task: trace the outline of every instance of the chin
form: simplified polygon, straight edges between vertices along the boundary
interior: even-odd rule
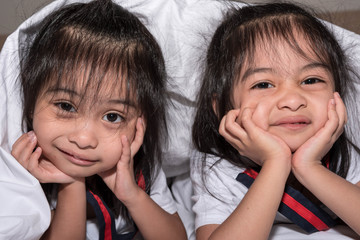
[[[60,170],[69,176],[73,178],[83,178],[91,176],[95,174],[95,173],[88,171],[77,171],[74,169],[69,170],[65,169],[62,169],[64,170]]]
[[[288,145],[292,153],[296,152],[297,149],[301,147],[299,146],[303,145],[299,143],[288,143]]]

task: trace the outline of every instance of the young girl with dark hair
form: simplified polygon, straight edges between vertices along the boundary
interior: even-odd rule
[[[199,153],[194,154],[192,161],[194,165],[191,176],[194,184],[194,205],[197,239],[288,239],[315,238],[337,239],[346,238],[341,233],[327,230],[343,222],[360,235],[359,215],[360,211],[360,167],[357,163],[359,148],[353,144],[355,138],[345,126],[347,119],[347,108],[356,117],[357,103],[353,85],[356,75],[348,66],[346,57],[333,35],[319,20],[301,7],[285,3],[274,3],[233,9],[218,28],[213,37],[207,53],[205,72],[198,100],[198,108],[193,128],[193,139]],[[353,121],[351,126],[358,126]]]
[[[71,4],[56,11],[45,18],[41,28],[29,47],[23,46],[24,55],[21,64],[21,83],[23,94],[25,133],[13,145],[12,154],[30,173],[40,181],[52,207],[53,214],[50,226],[41,238],[45,239],[102,239],[134,239],[142,236],[147,239],[186,239],[185,230],[178,215],[170,192],[167,187],[165,176],[161,169],[161,155],[160,142],[166,135],[165,106],[165,67],[161,50],[154,38],[136,16],[109,0],[97,0],[84,4]]]

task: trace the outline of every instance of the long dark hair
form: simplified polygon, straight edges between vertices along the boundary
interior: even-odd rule
[[[36,35],[34,40],[23,46],[21,50],[23,57],[20,76],[23,93],[23,102],[24,106],[23,119],[26,125],[27,131],[32,130],[32,117],[36,102],[41,92],[51,84],[57,86],[65,81],[69,84],[75,84],[81,69],[87,81],[85,88],[94,86],[99,88],[105,84],[109,84],[105,76],[109,73],[117,77],[111,86],[114,91],[120,91],[121,82],[126,80],[127,92],[127,98],[131,93],[135,93],[138,108],[147,123],[147,127],[142,147],[134,158],[134,169],[136,176],[141,171],[147,178],[147,191],[149,192],[152,180],[149,176],[154,176],[155,165],[161,164],[161,155],[160,142],[166,137],[167,131],[165,115],[166,100],[165,85],[166,76],[164,60],[159,46],[151,34],[136,16],[110,0],[96,0],[86,4],[78,3],[66,6],[52,13],[43,20],[41,28]],[[87,187],[104,198],[105,202],[118,214],[126,217],[127,211],[99,176],[87,177]]]
[[[217,156],[241,167],[258,167],[248,159],[240,155],[218,132],[220,121],[227,112],[234,108],[231,97],[234,84],[245,62],[251,62],[257,45],[262,42],[281,39],[304,57],[308,57],[300,47],[295,34],[299,33],[305,40],[322,63],[328,67],[334,79],[336,91],[340,93],[348,108],[352,106],[356,110],[356,104],[352,78],[356,76],[355,72],[351,70],[347,58],[335,38],[325,25],[310,12],[296,5],[287,3],[272,3],[267,4],[247,6],[240,8],[232,8],[216,31],[212,39],[207,53],[203,80],[198,99],[197,111],[193,127],[193,140],[196,147],[200,152]],[[345,178],[349,169],[350,157],[350,144],[358,151],[360,150],[347,138],[347,132],[344,132],[335,143],[331,149],[329,155],[331,159],[329,169]]]

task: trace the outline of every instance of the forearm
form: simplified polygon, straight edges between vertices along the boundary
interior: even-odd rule
[[[86,206],[85,181],[77,181],[72,183],[66,184],[61,184],[59,187],[56,210],[55,210],[50,226],[41,239],[85,239],[86,235]]]
[[[138,227],[143,237],[148,240],[153,239],[159,240],[162,239],[187,239],[186,233],[184,227],[180,218],[177,214],[169,214],[153,201],[144,191],[140,190],[137,198],[132,201],[127,207],[131,216]]]
[[[280,167],[275,163],[264,164],[262,169],[247,193],[238,206],[225,222],[218,227],[211,235],[208,239],[257,239],[267,239],[272,227],[275,216],[282,198],[285,185],[290,169],[290,165],[283,168]]]
[[[329,170],[320,164],[310,168],[298,168],[292,169],[295,175],[301,183],[319,199],[323,203],[355,231],[360,235],[360,188],[359,183],[355,185],[347,181]]]

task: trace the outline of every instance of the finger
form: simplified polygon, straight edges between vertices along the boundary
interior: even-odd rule
[[[32,131],[30,132],[22,135],[14,144],[12,148],[12,152],[11,153],[18,162],[25,168],[27,168],[28,162],[29,159],[32,153],[33,152],[37,142],[35,134]]]
[[[27,170],[36,178],[41,182],[42,182],[42,179],[40,175],[39,168],[39,159],[41,155],[42,151],[43,150],[39,147],[37,147],[29,159],[28,164]]]
[[[133,142],[132,142],[130,147],[131,153],[131,158],[135,157],[134,156],[138,151],[143,143],[143,141],[145,133],[145,127],[143,121],[143,120],[141,117],[137,119],[136,127],[136,131],[135,136]]]
[[[336,112],[338,113],[339,119],[339,124],[341,125],[345,125],[348,119],[347,114],[346,107],[338,92],[335,92],[334,95],[335,104],[336,108]]]
[[[232,121],[236,120],[236,116],[234,119],[233,114],[235,112],[231,112],[231,111],[223,117],[220,123],[219,130],[220,135],[222,135],[227,142],[240,152],[241,148],[242,150],[243,145],[242,141],[230,131],[225,127],[227,120],[227,118],[231,116]],[[238,123],[234,123],[239,127],[240,127]]]
[[[328,140],[333,141],[333,137],[334,135],[337,140],[338,134],[337,133],[339,125],[339,118],[337,112],[336,113],[335,101],[334,99],[330,99],[328,106],[328,120],[325,124],[323,128],[315,135],[323,136],[323,138]]]
[[[242,118],[239,116],[240,112],[240,110],[230,110],[226,115],[224,119],[223,127],[223,131],[237,138],[242,139],[247,137],[247,134],[245,130],[243,129],[241,119],[240,121],[238,120]]]
[[[252,120],[253,110],[247,108],[243,111],[242,115],[241,120],[243,127],[245,131],[250,136],[254,135],[255,134],[254,138],[258,137],[256,133],[259,128]]]
[[[120,158],[119,163],[122,163],[127,165],[130,164],[131,158],[131,153],[130,144],[128,139],[124,134],[122,137],[121,135],[122,149],[122,153]]]

